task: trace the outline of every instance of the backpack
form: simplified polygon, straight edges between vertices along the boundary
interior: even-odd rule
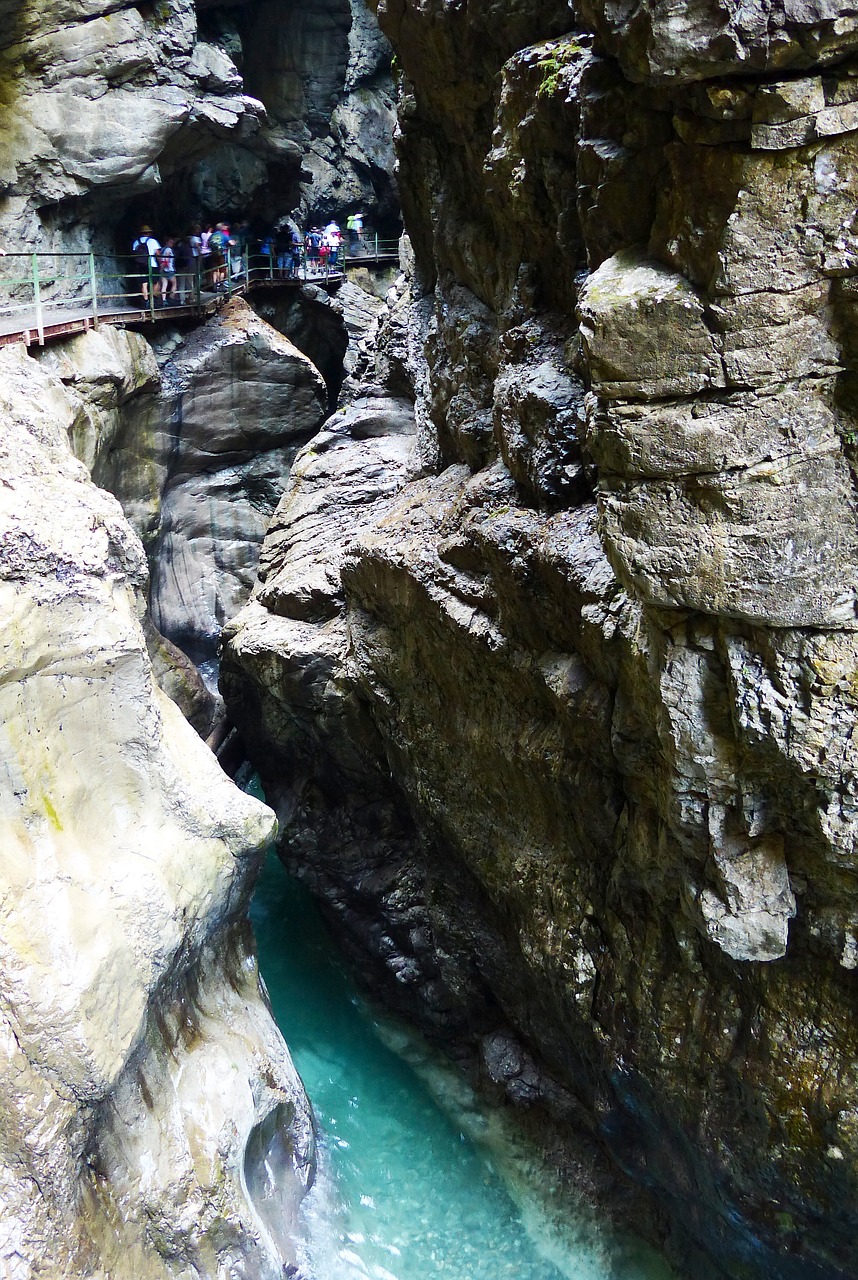
[[[183,239],[176,246],[174,250],[174,264],[177,271],[184,274],[192,270],[194,261],[192,249],[188,241]]]
[[[169,271],[172,267],[172,263],[170,255],[164,250],[161,250],[156,256],[158,266],[161,271]]]
[[[147,268],[149,259],[148,237],[142,236],[136,239],[132,245],[132,251],[134,258],[135,264],[145,270]]]
[[[215,230],[212,234],[209,241],[209,247],[213,252],[222,253],[226,244],[226,238],[223,232]]]

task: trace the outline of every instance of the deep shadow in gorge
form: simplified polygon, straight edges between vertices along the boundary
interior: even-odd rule
[[[307,1238],[302,1250],[308,1272],[319,1280],[342,1280],[362,1273],[365,1266],[380,1265],[399,1280],[417,1280],[435,1270],[471,1280],[507,1275],[523,1280],[554,1280],[573,1275],[583,1280],[667,1280],[668,1271],[638,1243],[613,1236],[570,1187],[560,1190],[554,1170],[540,1169],[532,1151],[501,1111],[486,1111],[458,1071],[432,1052],[420,1036],[357,999],[307,894],[270,862],[258,886],[251,911],[260,950],[260,961],[273,1006],[314,1104],[320,1127],[320,1181],[309,1197],[304,1216]]]

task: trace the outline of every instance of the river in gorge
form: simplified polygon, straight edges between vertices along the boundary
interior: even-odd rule
[[[482,1108],[458,1072],[431,1050],[419,1034],[370,1008],[350,982],[308,890],[288,877],[274,854],[270,855],[250,910],[258,942],[260,965],[277,1019],[314,1106],[319,1132],[319,1172],[304,1206],[306,1237],[302,1262],[307,1276],[317,1280],[598,1280],[670,1280],[672,1273],[646,1246],[603,1229],[585,1205],[570,1218],[567,1197],[559,1214],[548,1175],[516,1141],[503,1114]]]

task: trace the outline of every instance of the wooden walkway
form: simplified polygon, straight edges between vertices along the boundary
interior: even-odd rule
[[[183,320],[202,320],[216,313],[230,298],[261,290],[297,289],[309,284],[332,290],[338,288],[345,276],[340,272],[330,272],[326,275],[309,275],[304,279],[262,279],[235,283],[228,292],[202,293],[198,303],[145,307],[141,304],[121,304],[100,308],[95,316],[91,302],[84,305],[43,303],[42,338],[38,331],[35,307],[31,307],[3,316],[0,303],[0,347],[22,341],[28,346],[87,331],[99,325],[110,325],[122,327],[157,326]]]
[[[98,294],[94,283],[92,296],[79,300],[42,298],[38,310],[35,305],[4,303],[0,288],[0,347],[22,341],[28,346],[41,345],[51,340],[87,331],[102,324],[124,327],[159,326],[178,321],[200,321],[214,314],[232,297],[268,290],[299,289],[309,284],[333,292],[344,282],[347,267],[378,267],[396,265],[399,255],[386,246],[345,257],[341,269],[331,270],[326,268],[315,271],[305,263],[298,278],[278,276],[270,265],[251,269],[245,277],[234,277],[228,290],[221,292],[203,292],[193,303],[150,307],[115,296],[107,297]]]

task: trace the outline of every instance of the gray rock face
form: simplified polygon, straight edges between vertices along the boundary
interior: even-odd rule
[[[144,221],[178,232],[201,215],[239,217],[251,212],[268,223],[297,209],[299,218],[330,216],[362,204],[391,224],[399,219],[392,150],[394,116],[389,47],[362,0],[316,0],[298,7],[257,0],[232,10],[182,1],[162,8],[96,0],[82,12],[70,5],[42,5],[7,13],[0,58],[5,89],[0,157],[0,241],[7,252],[129,253],[125,238]]]
[[[854,16],[846,7],[584,6],[578,33],[563,5],[409,5],[392,0],[379,10],[401,67],[400,186],[414,254],[413,298],[393,297],[373,352],[362,352],[346,388],[413,397],[420,473],[344,524],[322,572],[299,551],[306,512],[339,500],[339,473],[308,472],[263,555],[266,578],[230,643],[227,690],[290,829],[283,849],[344,923],[349,950],[388,998],[462,1053],[468,1040],[485,1078],[543,1115],[546,1130],[590,1145],[600,1185],[644,1231],[666,1238],[652,1211],[670,1218],[672,1250],[692,1275],[840,1280],[855,1273],[856,1048],[851,986],[858,955],[853,738],[856,657],[855,294]]]
[[[190,154],[234,132],[254,132],[264,114],[262,105],[242,92],[240,78],[224,53],[196,44],[196,17],[193,4],[179,3],[162,12],[109,4],[90,6],[85,16],[67,6],[37,7],[16,15],[6,30],[2,60],[7,88],[0,166],[5,198],[2,226],[5,248],[50,249],[69,241],[39,210],[43,205],[110,189],[128,198],[160,184],[164,157]]]
[[[808,3],[777,2],[773,4],[737,5],[725,0],[695,2],[679,10],[650,0],[638,7],[623,0],[586,0],[581,9],[585,24],[592,24],[611,53],[616,56],[630,80],[683,81],[727,75],[785,71],[835,62],[855,50],[858,39],[858,22],[849,7],[832,0],[812,0]]]
[[[236,613],[252,589],[262,536],[280,497],[296,450],[317,430],[326,409],[326,391],[321,377],[309,360],[240,301],[233,301],[217,316],[178,345],[163,365],[158,394],[138,397],[126,406],[121,433],[94,475],[118,496],[149,551],[151,566],[150,608],[154,624],[166,637],[194,652],[213,652],[224,620]]]
[[[262,1280],[274,1280],[294,1257],[294,1239],[272,1239],[255,1164],[271,1115],[286,1118],[294,1153],[279,1190],[283,1217],[292,1223],[312,1166],[312,1125],[303,1090],[263,997],[243,915],[260,854],[276,829],[272,812],[235,788],[170,700],[157,691],[139,620],[147,571],[144,551],[113,497],[95,487],[69,447],[80,399],[20,347],[6,347],[0,356],[3,419],[0,560],[3,749],[0,770],[2,961],[0,968],[2,1067],[0,1074],[0,1270],[11,1277],[108,1275],[123,1280],[175,1277],[177,1257],[212,1280],[238,1258]],[[212,1088],[228,1076],[230,1089]]]
[[[272,0],[257,0],[232,12],[215,7],[200,23],[214,42],[193,56],[206,71],[205,84],[228,84],[229,55],[241,65],[241,87],[264,105],[265,114],[258,132],[250,136],[247,129],[235,131],[218,150],[201,158],[194,168],[190,185],[197,198],[211,208],[246,209],[251,195],[263,217],[272,220],[295,210],[299,220],[325,218],[361,203],[393,220],[398,212],[392,149],[394,110],[389,47],[363,0],[314,0],[307,6],[284,6]],[[219,60],[214,72],[209,67],[213,56]]]

